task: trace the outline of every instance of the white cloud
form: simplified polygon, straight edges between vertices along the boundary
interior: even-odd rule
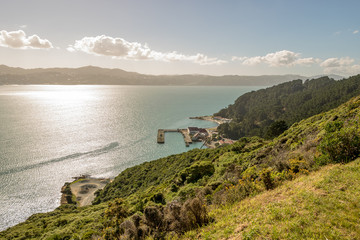
[[[315,64],[316,63],[320,63],[321,61],[321,59],[317,58],[310,57],[308,58],[301,58],[296,60],[296,64],[309,65]]]
[[[91,54],[105,56],[110,56],[114,58],[122,59],[139,60],[151,60],[171,62],[178,61],[187,61],[197,63],[201,65],[219,65],[227,62],[216,58],[211,58],[203,54],[199,53],[195,55],[186,55],[179,53],[175,51],[166,53],[155,51],[149,48],[147,44],[143,45],[137,42],[129,42],[124,39],[120,38],[115,38],[103,35],[99,36],[93,37],[85,37],[80,40],[76,40],[74,45],[71,45],[66,49],[71,52],[79,51]]]
[[[358,34],[359,32],[359,30],[355,30],[354,32],[353,30],[353,34]]]
[[[23,29],[27,27],[27,25],[20,25],[19,27]]]
[[[301,64],[302,65],[310,65],[319,62],[319,59],[311,58],[300,58],[301,54],[286,50],[281,50],[283,51],[273,52],[275,53],[270,53],[264,56],[246,57],[233,57],[232,59],[233,61],[238,60],[242,62],[242,64],[247,65],[257,65],[263,63],[273,67],[284,66],[292,66]]]
[[[234,61],[243,61],[247,59],[247,57],[241,57],[233,56],[231,60]]]
[[[347,57],[342,57],[344,58],[330,58],[323,61],[320,65],[324,70],[324,73],[328,73],[326,74],[332,73],[350,75],[360,74],[360,64],[354,64],[355,60],[351,58]]]
[[[348,57],[344,57],[346,58],[331,58],[327,59],[320,64],[321,67],[328,68],[341,67],[346,66],[350,66],[354,61],[355,60]]]
[[[27,37],[24,31],[22,30],[8,32],[4,30],[3,30],[1,31],[0,32],[0,46],[5,47],[15,48],[22,49],[44,49],[53,48],[53,47],[50,41],[46,39],[41,39],[38,35],[34,35]]]

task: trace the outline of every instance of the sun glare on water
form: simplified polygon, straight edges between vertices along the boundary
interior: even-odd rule
[[[32,86],[32,89],[30,91],[16,92],[12,93],[8,93],[8,95],[20,95],[44,102],[45,103],[53,105],[60,105],[72,103],[77,104],[83,103],[87,101],[92,100],[97,97],[95,93],[94,95],[95,86],[85,86],[85,90],[83,86],[57,86]]]

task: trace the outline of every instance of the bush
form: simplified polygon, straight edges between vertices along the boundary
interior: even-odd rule
[[[346,163],[355,159],[360,155],[360,133],[357,121],[352,123],[350,127],[348,122],[347,126],[343,126],[343,122],[339,122],[334,122],[328,123],[325,127],[326,132],[323,139],[320,144],[319,147],[322,153],[330,158],[331,161],[337,163]]]
[[[271,168],[267,168],[262,171],[260,176],[263,183],[266,189],[266,190],[270,190],[274,188],[275,186],[274,180],[273,179],[271,175],[272,171],[272,169]]]
[[[166,227],[165,227],[167,232],[173,231],[179,234],[181,234],[185,232],[195,228],[200,227],[209,222],[209,218],[207,213],[206,206],[200,198],[195,198],[189,199],[183,204],[179,202],[175,201],[168,204],[164,210],[164,220]]]
[[[213,203],[218,205],[231,204],[238,202],[242,200],[251,195],[254,195],[263,189],[257,182],[256,180],[248,177],[244,177],[238,180],[238,184],[232,184],[226,183],[220,186],[214,191],[213,198]]]
[[[274,138],[274,137],[278,136],[284,132],[284,131],[288,129],[288,127],[285,121],[281,120],[282,121],[276,121],[271,124],[267,130],[265,136],[265,138],[270,139]]]
[[[162,229],[163,225],[163,216],[162,209],[157,206],[148,206],[144,211],[144,215],[146,219],[146,224],[150,227],[158,230]]]
[[[163,194],[161,193],[157,193],[155,194],[151,197],[151,201],[154,201],[152,202],[163,204],[163,205],[166,204],[165,198]]]
[[[105,224],[106,228],[103,229],[103,238],[107,240],[108,239],[116,239],[117,235],[118,237],[121,232],[119,226],[125,218],[129,215],[123,199],[117,199],[113,201],[108,203],[108,207],[105,211]]]
[[[188,183],[193,183],[200,179],[204,176],[211,176],[215,171],[215,169],[212,163],[210,162],[198,162],[185,169],[184,170],[180,175],[183,181],[185,180],[185,178]]]

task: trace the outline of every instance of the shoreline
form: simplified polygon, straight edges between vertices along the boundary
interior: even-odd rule
[[[207,128],[205,128],[209,135],[208,138],[210,137],[210,142],[207,141],[207,139],[203,140],[202,141],[206,147],[211,148],[215,148],[224,144],[231,144],[235,142],[234,140],[230,139],[222,138],[219,134],[217,130],[220,124],[226,123],[230,123],[233,119],[221,118],[223,117],[205,116],[197,116],[195,117],[189,117],[189,119],[194,119],[208,121],[214,122],[217,124],[219,124],[215,127]],[[212,140],[215,133],[217,139],[216,141]]]

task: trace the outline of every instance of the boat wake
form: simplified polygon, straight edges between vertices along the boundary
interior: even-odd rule
[[[66,160],[73,159],[85,156],[87,155],[94,156],[100,155],[108,152],[113,149],[117,148],[120,144],[117,142],[113,142],[111,143],[106,145],[101,148],[86,152],[83,152],[71,154],[63,157],[51,159],[47,161],[42,162],[30,165],[18,167],[10,169],[0,172],[0,176],[3,175],[11,174],[16,173],[35,168],[47,165],[54,163],[61,162]]]

